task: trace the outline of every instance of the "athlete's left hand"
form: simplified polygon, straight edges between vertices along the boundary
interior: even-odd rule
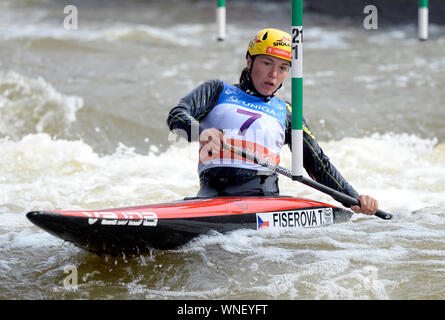
[[[351,206],[351,209],[356,213],[362,213],[368,215],[374,215],[378,209],[378,201],[375,199],[367,195],[360,195],[358,199],[360,202],[361,206]]]

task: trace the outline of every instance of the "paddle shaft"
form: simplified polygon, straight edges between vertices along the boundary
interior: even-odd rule
[[[269,169],[275,172],[283,175],[291,179],[293,178],[292,172],[285,168],[277,165],[258,156],[254,153],[252,153],[247,150],[228,144],[223,144],[223,148],[229,151],[253,162]],[[346,203],[352,206],[355,205],[360,206],[360,202],[359,200],[340,192],[301,175],[297,181],[316,189],[333,197],[337,200],[343,203]],[[386,220],[392,219],[392,215],[382,210],[378,209],[375,215],[380,218]]]

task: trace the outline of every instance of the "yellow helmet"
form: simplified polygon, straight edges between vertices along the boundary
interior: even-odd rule
[[[252,56],[263,54],[270,55],[282,59],[286,60],[291,62],[291,36],[286,32],[277,29],[271,28],[267,28],[258,32],[255,36],[250,42],[248,48],[248,53]]]

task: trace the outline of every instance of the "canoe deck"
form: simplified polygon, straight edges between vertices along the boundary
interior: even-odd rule
[[[220,197],[218,198],[195,198],[176,201],[168,203],[142,206],[99,210],[73,211],[32,211],[27,213],[27,218],[33,223],[58,238],[71,242],[77,246],[98,253],[143,252],[153,249],[173,249],[185,244],[197,236],[206,234],[211,230],[223,233],[239,229],[251,229],[258,230],[270,228],[285,229],[293,229],[324,226],[349,220],[353,212],[324,203],[306,199],[289,197]]]

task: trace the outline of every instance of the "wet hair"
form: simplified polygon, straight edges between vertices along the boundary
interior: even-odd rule
[[[241,71],[240,79],[239,77],[239,83],[242,83],[249,79],[249,69],[250,68],[246,67]]]
[[[248,80],[250,80],[250,70],[247,66],[245,67],[244,67],[242,71],[239,79],[239,83],[242,83]],[[250,56],[252,61],[251,62],[251,68],[253,65],[253,63],[256,56],[251,56],[249,52],[247,50],[246,55],[246,59]]]

